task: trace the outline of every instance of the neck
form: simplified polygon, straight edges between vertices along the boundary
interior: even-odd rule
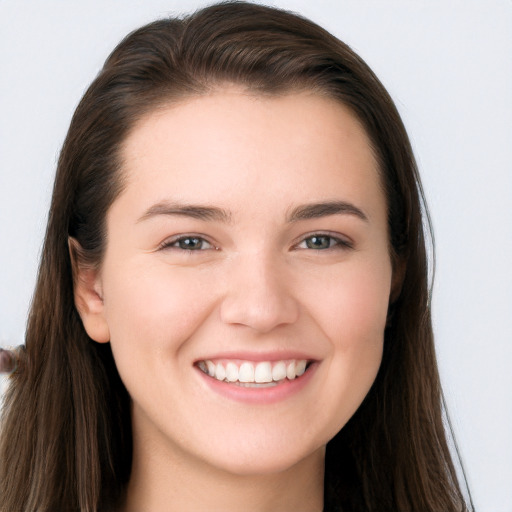
[[[121,508],[122,512],[137,512],[141,510],[150,510],[154,512],[196,512],[200,510],[207,510],[211,512],[224,512],[228,510],[242,510],[249,512],[321,512],[323,505],[323,492],[325,448],[321,448],[286,470],[266,474],[234,474],[212,466],[205,462],[185,456],[174,449],[162,451],[162,446],[153,446],[145,439],[134,443],[132,471],[124,503]]]

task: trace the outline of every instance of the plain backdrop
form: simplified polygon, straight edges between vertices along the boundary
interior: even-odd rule
[[[434,225],[437,257],[433,305],[437,350],[445,393],[476,508],[480,512],[512,512],[512,233],[512,2],[508,0],[358,0],[282,0],[265,2],[300,12],[316,21],[353,47],[374,69],[395,100],[409,132],[417,156]],[[57,156],[75,106],[113,47],[128,31],[161,16],[191,11],[207,2],[168,0],[66,0],[0,0],[0,344],[21,345],[43,236]]]

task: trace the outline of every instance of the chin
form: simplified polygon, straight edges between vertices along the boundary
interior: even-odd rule
[[[271,475],[297,469],[303,463],[310,464],[317,459],[323,464],[325,453],[325,445],[309,452],[302,451],[298,454],[297,450],[289,451],[293,446],[282,446],[278,448],[273,447],[268,449],[258,448],[254,447],[254,450],[245,450],[235,456],[217,458],[212,457],[207,463],[225,472],[235,476],[248,477]]]

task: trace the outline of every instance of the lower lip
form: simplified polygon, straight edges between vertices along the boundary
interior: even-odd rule
[[[207,385],[215,392],[222,396],[235,401],[253,404],[272,404],[287,399],[300,392],[311,380],[319,363],[315,362],[310,364],[307,370],[303,375],[292,380],[287,379],[283,382],[274,386],[257,388],[255,387],[245,387],[223,381],[220,381],[208,375],[198,368],[195,368]]]

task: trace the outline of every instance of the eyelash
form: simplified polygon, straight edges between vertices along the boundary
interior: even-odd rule
[[[302,244],[307,243],[308,240],[317,239],[329,239],[329,246],[322,248],[316,248],[308,247],[302,249],[307,249],[320,251],[337,250],[342,250],[353,249],[353,244],[346,240],[332,235],[327,233],[323,233],[314,233],[302,239],[300,243],[296,247],[300,246]]]
[[[186,235],[184,236],[180,236],[176,238],[169,240],[163,242],[158,248],[162,250],[167,249],[175,249],[184,251],[188,253],[199,252],[206,249],[192,249],[183,247],[179,247],[178,244],[187,240],[198,240],[201,244],[206,243],[210,245],[209,249],[219,250],[216,247],[202,236],[190,235]]]
[[[302,239],[295,247],[305,251],[306,249],[313,250],[322,251],[333,250],[342,250],[353,249],[353,245],[352,243],[337,237],[324,233],[314,233]],[[191,235],[185,235],[163,242],[159,247],[160,250],[169,249],[176,249],[184,251],[188,253],[197,252],[214,249],[217,250],[220,248],[214,246],[213,244],[201,236]],[[307,240],[318,239],[328,239],[329,243],[328,247],[317,248],[313,247],[298,247],[302,244],[307,243]],[[198,241],[202,246],[204,242],[211,247],[205,248],[196,248],[192,249],[184,247],[179,247],[179,244],[188,240],[193,240]]]

